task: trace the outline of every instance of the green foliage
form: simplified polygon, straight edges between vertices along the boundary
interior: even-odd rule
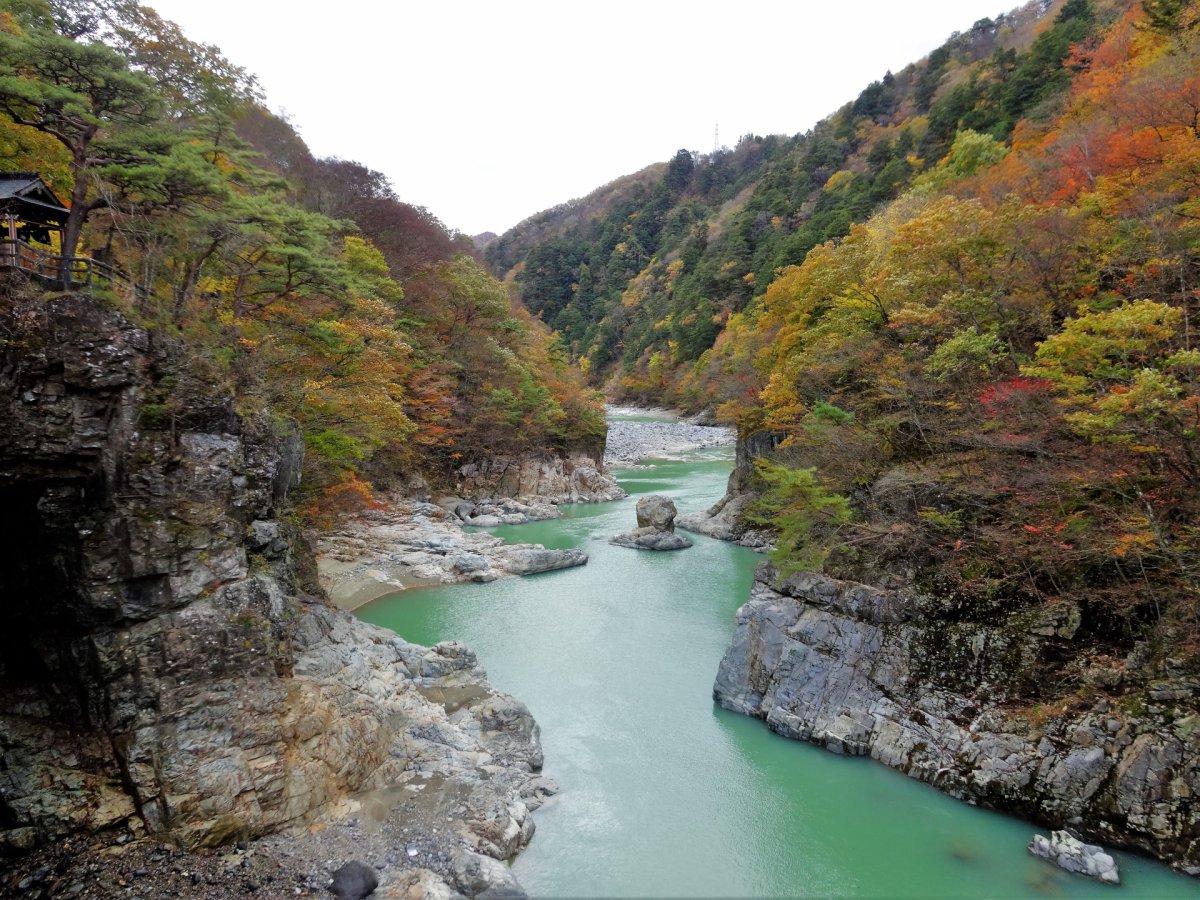
[[[961,510],[954,510],[946,512],[926,507],[918,511],[919,518],[933,527],[948,534],[955,535],[962,533],[964,529]]]
[[[944,188],[954,181],[969,177],[1000,162],[1008,154],[1008,148],[994,137],[968,129],[959,131],[949,152],[936,166],[915,180],[914,186],[922,190],[936,190]]]
[[[786,575],[804,569],[820,570],[840,530],[852,518],[849,499],[826,491],[821,487],[815,468],[793,468],[763,459],[755,462],[756,475],[763,485],[759,498],[750,509],[747,519],[753,523],[766,526],[776,531],[778,535],[775,547],[771,554],[772,561]]]
[[[1039,345],[1035,362],[1023,368],[1025,374],[1046,379],[1062,391],[1070,411],[1064,418],[1079,434],[1098,442],[1122,444],[1138,453],[1155,455],[1191,479],[1200,478],[1200,453],[1197,449],[1197,438],[1200,434],[1200,386],[1195,377],[1200,356],[1195,350],[1173,350],[1184,320],[1184,310],[1142,299],[1111,310],[1088,313],[1067,321],[1061,330]]]
[[[162,100],[149,76],[132,70],[119,53],[97,40],[80,40],[59,33],[50,4],[7,0],[0,6],[0,15],[8,15],[18,26],[11,30],[0,28],[0,112],[16,125],[51,137],[62,146],[70,158],[70,212],[63,230],[62,251],[73,256],[87,215],[105,201],[96,198],[95,181],[100,168],[111,173],[147,165],[162,152],[165,135],[151,127],[161,122]]]
[[[322,458],[340,468],[350,468],[365,457],[365,449],[359,440],[333,429],[323,429],[323,430],[305,435],[305,444],[308,449]]]
[[[1181,16],[1188,5],[1187,0],[1143,0],[1141,7],[1146,17],[1146,21],[1149,27],[1162,32],[1169,33],[1179,29],[1181,22]]]
[[[817,421],[831,425],[845,425],[853,422],[854,418],[853,414],[823,400],[817,400],[812,409],[811,414]]]
[[[980,332],[972,325],[940,344],[926,360],[925,369],[936,381],[943,382],[960,375],[979,374],[987,375],[995,370],[1003,357],[1001,341],[995,332]]]

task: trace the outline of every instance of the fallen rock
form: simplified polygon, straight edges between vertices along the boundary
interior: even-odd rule
[[[663,551],[684,549],[692,546],[692,542],[684,536],[674,533],[674,522],[677,512],[676,506],[670,498],[663,495],[649,495],[638,500],[636,510],[638,528],[614,537],[610,542],[615,545],[636,549]]]
[[[356,860],[345,864],[335,871],[329,889],[339,900],[361,900],[373,893],[378,885],[378,878],[375,871],[369,866]]]
[[[1066,831],[1053,831],[1049,839],[1041,835],[1035,835],[1028,847],[1029,852],[1036,856],[1049,860],[1065,870],[1116,885],[1120,883],[1118,867],[1113,857],[1097,845],[1085,844]]]
[[[636,505],[636,513],[638,529],[651,527],[659,531],[673,531],[677,510],[673,501],[664,495],[651,495],[639,499]]]

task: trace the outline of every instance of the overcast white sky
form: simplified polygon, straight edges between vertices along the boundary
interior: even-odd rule
[[[796,0],[736,0],[719,4],[685,0],[452,0],[366,0],[267,2],[252,0],[142,0],[197,40],[218,45],[229,59],[258,75],[272,110],[286,112],[316,155],[354,159],[389,176],[402,200],[427,207],[447,225],[469,234],[505,230],[526,217],[673,155],[679,148],[710,152],[718,122],[721,144],[732,146],[742,134],[797,134],[857,95],[868,83],[927,54],[954,32],[1018,4],[1017,0],[859,0],[852,2]]]

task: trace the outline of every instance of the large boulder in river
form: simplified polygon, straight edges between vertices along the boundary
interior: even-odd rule
[[[1065,870],[1101,880],[1106,883],[1120,884],[1119,869],[1112,856],[1096,845],[1084,843],[1066,831],[1053,831],[1049,839],[1037,833],[1028,847],[1029,852],[1052,862]]]
[[[649,495],[638,500],[636,510],[638,528],[610,539],[614,545],[647,550],[677,550],[692,546],[691,540],[674,532],[674,522],[677,512],[676,506],[670,498],[663,495]]]
[[[511,574],[520,576],[536,574],[584,565],[589,561],[586,553],[577,549],[550,549],[537,545],[515,545],[498,549],[494,555],[502,568]]]
[[[638,529],[651,528],[657,531],[674,532],[674,523],[677,513],[677,509],[672,499],[664,495],[650,495],[639,499],[636,505],[636,514]]]

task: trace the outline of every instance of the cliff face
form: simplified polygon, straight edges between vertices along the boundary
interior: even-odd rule
[[[558,455],[549,453],[486,457],[479,462],[466,465],[457,472],[459,494],[469,497],[508,498],[534,500],[551,503],[600,502],[623,498],[627,494],[602,467],[603,447],[596,449],[582,449]]]
[[[748,436],[740,436],[736,442],[734,467],[729,478],[725,495],[708,510],[682,514],[676,524],[683,529],[760,550],[769,546],[772,539],[769,533],[749,526],[745,520],[749,505],[758,498],[752,487],[755,461],[769,454],[778,445],[778,438],[766,432],[757,432]]]
[[[0,635],[0,848],[22,850],[67,833],[140,820],[152,832],[195,847],[308,821],[355,792],[389,789],[435,775],[470,787],[470,816],[454,825],[474,849],[502,859],[516,851],[532,832],[530,784],[542,761],[536,725],[523,705],[490,689],[471,651],[452,643],[425,650],[327,608],[314,595],[315,569],[291,525],[280,519],[280,503],[298,477],[302,446],[294,432],[260,414],[241,414],[231,398],[170,347],[95,299],[78,295],[49,300],[23,300],[0,292],[0,403],[0,491],[6,532],[0,544],[0,596],[8,620]]]
[[[737,613],[736,632],[717,675],[713,696],[724,707],[762,719],[780,735],[824,745],[835,752],[868,756],[955,796],[1026,816],[1056,827],[1068,825],[1095,839],[1148,852],[1193,874],[1200,874],[1200,716],[1195,682],[1170,668],[1152,671],[1136,652],[1119,665],[1085,670],[1089,688],[1073,706],[1015,713],[1014,697],[1039,677],[1039,664],[1062,650],[1079,626],[1079,610],[1067,604],[1018,613],[999,626],[953,619],[938,601],[803,573],[781,581],[766,565],[759,570],[750,600]],[[1104,694],[1123,680],[1143,682],[1144,688],[1111,703]]]

